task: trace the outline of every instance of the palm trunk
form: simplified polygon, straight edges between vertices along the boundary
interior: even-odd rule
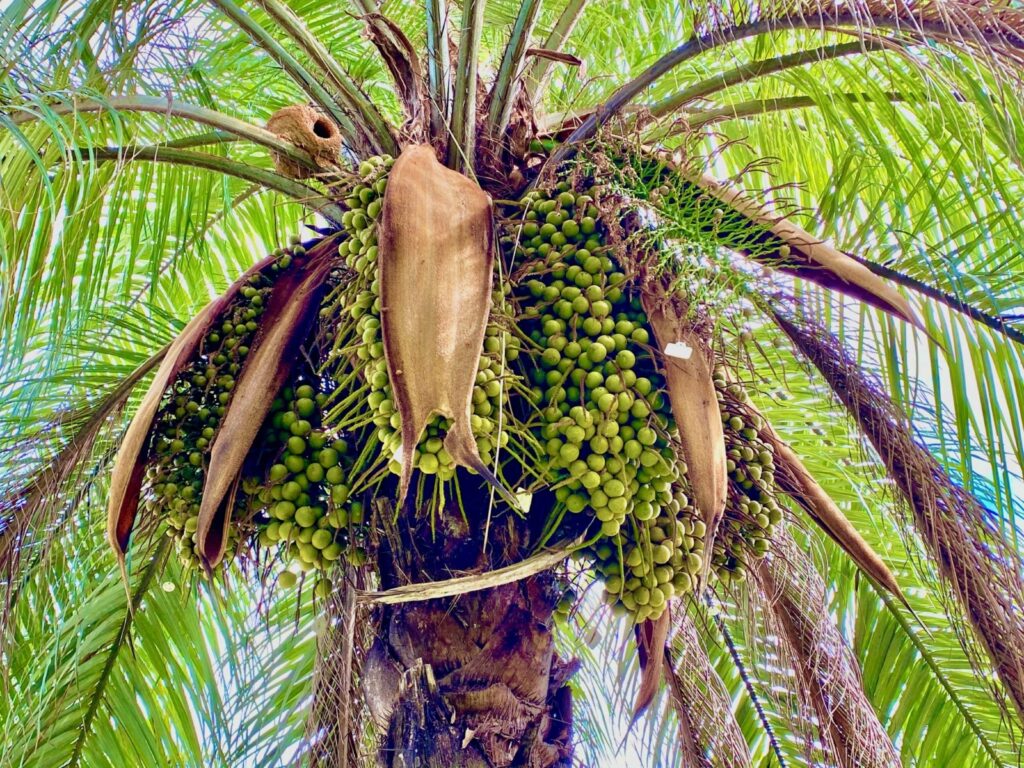
[[[520,765],[535,768],[568,765],[571,718],[571,694],[566,682],[574,666],[559,660],[553,646],[552,615],[555,604],[550,576],[542,575],[525,581],[465,595],[453,600],[433,600],[395,606],[381,611],[377,624],[377,639],[364,668],[364,692],[373,717],[386,737],[378,760],[381,766],[469,768]]]
[[[554,576],[547,572],[516,582],[445,598],[379,606],[373,616],[374,643],[364,663],[361,684],[367,707],[383,739],[377,763],[382,766],[454,768],[517,766],[540,768],[569,765],[572,704],[568,680],[578,664],[561,660],[554,649],[553,613],[561,595]],[[452,502],[431,521],[430,515],[403,514],[404,523],[393,527],[391,504],[383,503],[377,516],[385,535],[377,555],[383,587],[442,580],[458,575],[487,571],[521,558],[529,547],[497,513],[490,531],[489,557],[483,556],[483,521],[469,522]],[[486,492],[464,492],[467,509],[486,509]]]

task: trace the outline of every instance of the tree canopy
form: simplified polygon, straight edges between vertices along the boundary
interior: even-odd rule
[[[771,579],[798,586],[805,631],[849,644],[867,699],[907,765],[1000,766],[1019,762],[1019,716],[933,559],[879,447],[887,411],[860,408],[871,393],[886,391],[940,468],[979,500],[978,514],[1013,545],[1006,569],[1021,572],[1017,536],[1024,457],[1024,249],[1021,83],[1024,16],[1010,4],[728,3],[648,0],[493,0],[463,7],[393,2],[144,2],[45,0],[13,3],[0,13],[0,368],[0,578],[5,590],[0,752],[15,765],[280,765],[303,755],[319,621],[310,596],[269,589],[251,572],[187,591],[162,545],[130,557],[132,612],[103,534],[110,459],[159,352],[213,296],[327,209],[323,187],[275,171],[272,151],[303,165],[309,157],[262,126],[283,105],[311,102],[335,117],[349,146],[393,152],[408,102],[373,38],[400,30],[416,52],[435,51],[442,18],[457,40],[463,11],[483,13],[479,48],[463,44],[456,73],[480,71],[482,90],[498,94],[477,139],[484,142],[528,98],[536,108],[537,135],[558,154],[610,136],[675,152],[696,175],[721,179],[901,287],[921,322],[920,330],[808,279],[772,278],[749,265],[750,285],[791,293],[845,357],[873,374],[860,382],[834,361],[820,365],[807,341],[761,316],[735,317],[736,362],[755,401],[894,574],[912,612],[864,578],[841,549],[809,524],[791,530],[798,545]],[[674,631],[677,679],[629,736],[652,764],[677,765],[678,720],[670,697],[698,695],[726,755],[732,718],[756,765],[827,760],[813,713],[796,694],[773,610],[721,593]],[[576,679],[578,752],[587,765],[615,752],[628,724],[632,700],[610,684],[609,673],[635,687],[635,659],[622,651],[629,627],[588,599],[559,638],[584,663]],[[661,210],[668,238],[700,237],[692,209]],[[443,60],[422,52],[428,79],[442,76]],[[722,679],[722,690],[705,690],[708,663]],[[373,32],[378,11],[396,26]],[[817,626],[826,612],[839,628]]]

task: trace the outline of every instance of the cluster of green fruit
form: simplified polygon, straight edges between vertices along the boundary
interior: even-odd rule
[[[614,608],[632,614],[637,621],[658,618],[671,598],[690,593],[695,587],[703,562],[703,543],[706,527],[682,491],[677,489],[672,502],[662,508],[657,518],[647,521],[636,521],[611,541],[601,541],[591,549],[597,571],[604,579],[607,598]]]
[[[402,473],[397,457],[401,441],[401,416],[397,410],[386,367],[380,317],[380,289],[378,268],[377,225],[389,172],[394,163],[393,157],[385,155],[362,162],[359,169],[360,181],[345,200],[347,208],[342,221],[347,236],[348,263],[358,275],[349,311],[356,322],[355,332],[361,342],[354,351],[357,358],[365,367],[364,377],[370,390],[367,399],[378,439],[389,457],[389,468],[395,474]],[[492,324],[488,327],[473,394],[473,410],[471,426],[481,458],[485,464],[492,463],[496,446],[506,447],[509,433],[498,429],[498,415],[509,396],[501,381],[509,361],[518,358],[519,340]],[[442,443],[451,422],[436,417],[428,426],[414,453],[414,467],[426,475],[435,475],[441,480],[451,480],[455,475],[456,464]],[[496,289],[493,296],[498,303],[503,301],[505,292]]]
[[[364,518],[364,503],[351,493],[349,484],[354,455],[349,439],[333,438],[321,425],[323,404],[327,395],[315,390],[313,376],[301,372],[277,397],[256,441],[258,452],[249,456],[249,463],[255,471],[243,480],[242,490],[247,498],[247,510],[257,524],[260,546],[271,548],[279,546],[282,557],[302,572],[327,572],[343,554],[355,565],[366,561],[366,552],[357,544]],[[331,587],[329,580],[322,576],[315,591],[322,596],[329,594]],[[295,583],[296,572],[285,570],[278,581],[285,586]]]
[[[184,565],[198,565],[197,540],[198,515],[208,453],[259,325],[259,320],[265,310],[275,274],[289,266],[293,253],[282,249],[266,271],[254,273],[216,320],[199,346],[196,358],[183,368],[167,391],[155,418],[143,502],[146,510],[166,520],[169,534],[176,539],[179,558]],[[240,537],[235,525],[229,529],[229,552],[235,548]]]
[[[727,451],[727,467],[730,483],[726,513],[715,542],[712,561],[718,578],[724,583],[745,580],[747,566],[768,553],[773,530],[782,518],[782,508],[778,501],[774,475],[774,448],[758,436],[765,426],[763,418],[752,409],[737,405],[751,402],[741,383],[728,382],[725,372],[720,370],[714,374]]]
[[[509,222],[502,241],[524,276],[519,301],[523,308],[521,326],[534,344],[530,394],[538,415],[529,423],[546,452],[546,484],[555,490],[556,511],[591,515],[597,521],[602,539],[591,549],[612,600],[639,616],[655,617],[663,611],[667,599],[690,588],[692,561],[700,562],[701,543],[684,490],[684,466],[678,461],[672,438],[674,423],[650,347],[651,335],[639,298],[629,294],[626,275],[613,259],[593,196],[573,193],[565,182],[551,192],[533,191],[524,196],[522,212]]]
[[[568,621],[576,607],[578,600],[578,596],[576,591],[568,580],[564,579],[560,579],[555,583],[554,588],[559,597],[553,612],[556,619],[563,622]]]
[[[351,298],[348,310],[356,322],[355,331],[359,341],[353,351],[364,371],[364,377],[369,389],[368,402],[379,442],[388,454],[394,455],[400,447],[400,415],[397,410],[387,371],[381,327],[381,306],[377,256],[378,252],[376,224],[380,214],[388,176],[395,159],[386,155],[369,159],[360,165],[359,172],[362,181],[354,187],[346,200],[347,209],[343,216],[342,224],[347,236],[341,247],[343,252],[348,249],[347,263],[358,275],[350,290]]]

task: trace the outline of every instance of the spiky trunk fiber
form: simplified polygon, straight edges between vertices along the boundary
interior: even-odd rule
[[[359,690],[363,658],[371,643],[367,608],[355,602],[358,572],[347,566],[338,568],[332,577],[335,587],[324,603],[317,639],[317,653],[313,682],[313,697],[306,725],[306,740],[310,768],[357,768],[360,764],[360,742],[363,708]]]
[[[1020,558],[996,528],[991,517],[971,495],[951,480],[939,463],[915,439],[911,423],[886,394],[882,385],[857,366],[834,336],[810,321],[776,315],[776,321],[827,381],[879,455],[909,509],[916,528],[949,592],[954,596],[992,662],[1019,717],[1024,717],[1024,663],[1020,654],[1024,644],[1024,588],[1019,575]],[[972,651],[969,637],[960,636],[968,652]]]
[[[803,698],[808,700],[816,715],[824,743],[840,768],[900,768],[900,758],[863,691],[857,664],[830,615],[825,599],[825,583],[808,556],[783,528],[773,538],[772,556],[758,563],[753,570],[754,582],[767,605],[770,624],[781,639],[794,665]]]
[[[379,757],[380,766],[474,768],[517,765],[538,768],[569,765],[571,694],[566,682],[573,668],[559,659],[553,647],[552,615],[555,604],[549,576],[540,576],[516,583],[464,595],[454,600],[433,600],[388,607],[378,615],[376,641],[363,669],[363,691],[376,724],[386,736]]]

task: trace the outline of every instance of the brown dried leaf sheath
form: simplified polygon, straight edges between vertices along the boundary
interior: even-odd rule
[[[402,424],[402,464],[400,504],[406,499],[412,473],[414,450],[430,419],[437,413],[453,421],[443,444],[457,464],[475,470],[497,487],[501,486],[480,459],[470,425],[472,393],[490,310],[494,249],[491,199],[474,181],[441,165],[430,145],[411,145],[402,152],[389,177],[378,232],[382,333],[388,372]]]
[[[276,282],[251,351],[239,376],[226,413],[212,444],[200,508],[197,531],[199,552],[206,567],[212,568],[220,562],[226,549],[228,525],[243,464],[279,390],[287,379],[298,356],[297,346],[304,338],[317,311],[337,243],[332,239],[323,241],[308,252],[302,261],[298,259]]]
[[[181,370],[194,356],[198,346],[219,314],[225,309],[252,274],[267,267],[274,257],[270,256],[260,261],[233,283],[224,294],[207,305],[185,328],[171,344],[144,398],[125,433],[112,471],[108,501],[108,538],[123,571],[125,556],[138,508],[139,496],[147,459],[146,451],[152,426],[165,391]]]
[[[707,175],[689,175],[695,183],[714,197],[763,227],[785,243],[790,249],[790,257],[767,256],[772,265],[792,275],[847,294],[896,316],[918,327],[924,327],[910,304],[889,282],[873,273],[854,259],[777,214],[760,205],[740,190],[726,186]]]
[[[705,584],[710,566],[716,532],[724,514],[728,488],[725,441],[708,351],[700,337],[671,306],[664,306],[655,298],[645,294],[643,302],[659,347],[662,351],[671,343],[681,341],[693,349],[692,355],[686,360],[662,353],[661,357],[667,383],[670,403],[679,433],[679,438],[694,503],[706,526],[702,579]]]
[[[667,640],[671,623],[670,612],[667,608],[658,619],[645,621],[635,627],[635,633],[642,672],[633,714],[634,721],[649,706],[658,690],[661,681]]]
[[[782,490],[794,499],[800,506],[846,553],[863,572],[906,604],[905,599],[894,576],[882,559],[860,535],[839,508],[803,465],[796,453],[769,428],[763,431],[761,436],[774,447],[776,466],[776,477]]]
[[[906,601],[893,574],[881,558],[862,537],[827,493],[809,472],[793,449],[781,439],[772,426],[762,417],[764,428],[759,431],[759,437],[773,448],[776,469],[775,476],[779,488],[793,499],[818,526],[838,544],[861,570],[878,584],[892,593],[906,605]],[[758,409],[726,392],[725,397],[730,400],[730,406],[759,415]]]

